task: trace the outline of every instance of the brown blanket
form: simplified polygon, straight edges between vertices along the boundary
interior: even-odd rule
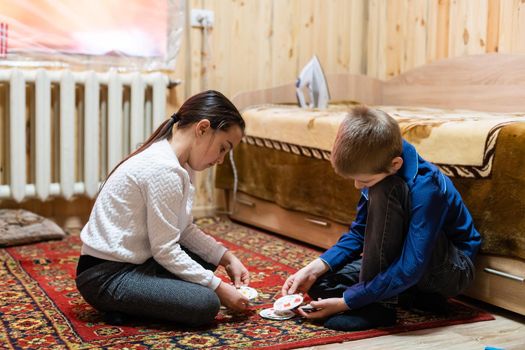
[[[490,176],[493,160],[493,151],[501,128],[507,124],[525,122],[525,113],[492,113],[464,110],[448,110],[418,107],[375,106],[393,117],[399,122],[404,138],[415,146],[420,154],[426,159],[438,165],[447,175],[455,177],[473,177],[480,178]],[[266,147],[279,149],[318,158],[328,158],[340,123],[348,112],[348,105],[330,105],[327,110],[305,109],[290,105],[267,105],[250,107],[242,112],[246,122],[246,142]]]

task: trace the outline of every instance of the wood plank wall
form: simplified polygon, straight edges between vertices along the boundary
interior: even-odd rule
[[[176,75],[181,78],[190,77],[190,94],[207,89],[216,89],[231,97],[239,92],[272,87],[294,81],[302,68],[314,54],[319,57],[325,73],[355,73],[383,79],[389,79],[415,67],[440,59],[489,52],[525,52],[525,0],[189,0],[190,7],[212,10],[216,19],[213,28],[207,32],[207,40],[203,44],[203,30],[191,28],[191,68],[187,71],[183,59],[188,46],[184,45],[178,64]],[[207,174],[198,178],[196,205],[201,208],[214,207]],[[203,46],[209,54],[202,56]]]
[[[191,28],[191,94],[209,87],[217,89],[230,96],[242,91],[266,88],[294,81],[301,69],[314,54],[318,55],[326,73],[359,73],[382,79],[388,79],[410,69],[438,59],[488,52],[525,52],[525,1],[521,0],[189,0],[191,8],[201,8],[213,11],[215,16],[214,26],[208,33],[209,56],[201,56],[202,40],[202,29]],[[183,78],[186,69],[182,55],[178,62],[177,75]]]
[[[326,73],[355,73],[383,79],[388,79],[413,68],[438,59],[488,52],[525,52],[525,0],[187,0],[190,8],[208,9],[214,12],[215,22],[205,41],[202,29],[192,28],[189,33],[189,43],[185,39],[173,78],[184,80],[182,84],[171,91],[167,113],[173,113],[185,98],[204,89],[216,89],[231,97],[238,92],[266,88],[294,81],[301,69],[314,54],[318,56]],[[201,173],[197,180],[197,196],[195,204],[198,213],[206,213],[214,208],[215,198],[209,173]],[[0,153],[5,154],[6,150],[0,141]],[[0,90],[0,99],[4,99]]]

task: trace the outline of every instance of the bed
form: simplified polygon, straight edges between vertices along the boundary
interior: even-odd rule
[[[242,111],[247,123],[246,135],[234,154],[236,172],[228,161],[217,169],[216,186],[224,191],[224,197],[232,219],[259,227],[323,248],[330,247],[348,227],[354,216],[359,193],[350,182],[337,176],[329,164],[330,151],[338,124],[352,104],[362,103],[385,110],[399,121],[405,139],[412,143],[424,158],[435,163],[451,178],[467,204],[484,241],[476,263],[477,277],[466,295],[525,315],[525,160],[525,55],[486,54],[442,60],[414,69],[387,81],[383,81],[360,75],[331,75],[327,76],[332,102],[327,110],[300,109],[295,106],[295,88],[293,83],[270,89],[241,93],[233,101]]]

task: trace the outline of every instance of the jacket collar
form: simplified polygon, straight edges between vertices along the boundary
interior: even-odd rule
[[[398,173],[407,183],[412,182],[415,178],[417,174],[418,170],[418,155],[416,150],[414,146],[407,142],[408,141],[403,140],[403,150],[402,152],[403,164],[401,168]]]

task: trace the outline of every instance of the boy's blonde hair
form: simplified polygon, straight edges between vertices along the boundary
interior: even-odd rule
[[[351,110],[340,125],[332,151],[331,156],[331,162],[333,167],[338,174],[342,176],[350,176],[360,174],[376,174],[389,172],[391,167],[391,163],[394,158],[402,155],[402,141],[401,132],[398,123],[386,113],[380,110],[369,108],[365,106],[357,106]]]

